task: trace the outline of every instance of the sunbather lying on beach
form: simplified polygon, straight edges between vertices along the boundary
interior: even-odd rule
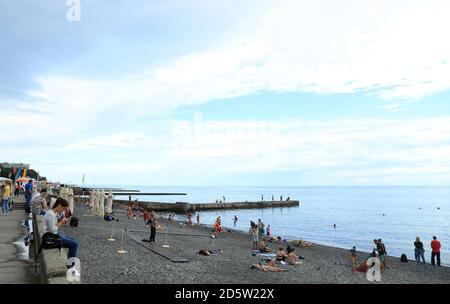
[[[296,240],[295,242],[294,240],[294,245],[298,246],[299,247],[305,248],[306,247],[314,247],[314,244],[313,243],[302,240]]]
[[[281,237],[277,237],[271,236],[269,237],[268,238],[268,242],[274,242],[281,241]]]
[[[302,264],[302,261],[300,261],[300,257],[295,254],[297,253],[293,252],[290,252],[287,257],[286,260],[286,262],[290,265],[297,265]]]
[[[288,269],[284,269],[277,266],[276,265],[274,260],[272,260],[267,263],[268,264],[263,265],[260,261],[258,264],[254,264],[252,265],[252,269],[258,269],[265,272],[269,271],[272,272],[284,272],[288,271]]]
[[[198,254],[205,255],[205,256],[218,255],[222,255],[223,253],[221,249],[217,250],[210,250],[206,249],[203,249],[199,250]]]

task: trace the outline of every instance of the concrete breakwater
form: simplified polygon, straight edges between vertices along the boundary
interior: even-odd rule
[[[153,202],[132,201],[126,200],[114,200],[114,203],[122,205],[127,205],[131,203],[136,203],[142,208],[146,207],[156,211],[163,211],[183,213],[188,212],[193,212],[203,210],[210,210],[233,209],[248,209],[263,208],[286,207],[292,207],[299,206],[299,201],[294,200],[286,201],[268,201],[246,202],[213,203],[197,203],[177,202],[173,203]]]

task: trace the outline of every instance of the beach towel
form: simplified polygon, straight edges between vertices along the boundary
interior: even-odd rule
[[[369,268],[369,266],[364,263],[363,263],[359,265],[355,270],[359,272],[367,273],[367,272]]]
[[[276,257],[276,254],[274,253],[254,253],[256,252],[252,253],[252,256],[267,257]]]

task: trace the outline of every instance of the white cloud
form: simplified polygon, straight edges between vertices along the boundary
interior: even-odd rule
[[[140,172],[155,170],[170,181],[170,175],[182,171],[188,179],[206,175],[269,171],[335,170],[336,174],[351,173],[356,180],[358,171],[348,168],[359,166],[368,170],[374,166],[390,167],[391,174],[427,174],[449,166],[450,118],[413,120],[300,121],[274,122],[276,132],[257,131],[239,134],[222,131],[273,122],[238,121],[230,122],[209,122],[208,128],[217,128],[218,132],[184,136],[166,132],[156,136],[144,130],[132,130],[133,124],[125,123],[122,132],[111,132],[101,124],[120,125],[119,119],[109,121],[103,117],[112,111],[119,113],[125,122],[185,106],[245,95],[261,91],[284,92],[310,92],[322,94],[364,92],[382,99],[381,109],[392,110],[401,109],[405,102],[450,88],[450,40],[446,39],[450,21],[447,17],[450,6],[449,1],[298,1],[282,0],[271,3],[257,14],[241,17],[245,21],[236,26],[230,25],[234,37],[212,42],[209,48],[182,55],[164,63],[147,62],[142,65],[148,66],[145,73],[131,71],[127,74],[103,79],[90,78],[82,75],[42,74],[36,77],[37,88],[27,93],[36,102],[17,100],[14,109],[2,109],[1,128],[6,131],[2,138],[4,144],[23,140],[16,134],[17,126],[31,127],[31,137],[50,147],[33,146],[33,151],[6,146],[0,148],[1,155],[7,157],[29,157],[34,160],[51,155],[48,151],[57,151],[69,158],[79,151],[92,153],[85,169],[99,170],[93,163],[98,162],[105,151],[114,151],[104,163],[105,168],[122,169],[118,163],[127,164]],[[74,164],[67,167],[67,172],[76,172],[85,161],[74,157]],[[61,162],[48,162],[51,171],[59,177]],[[149,162],[148,167],[140,166],[141,159]]]
[[[134,136],[127,132],[103,136],[71,145],[65,152],[85,151],[102,164],[88,164],[82,169],[78,165],[77,170],[84,170],[90,175],[97,175],[99,167],[104,168],[102,175],[107,176],[111,172],[120,171],[122,176],[130,174],[129,178],[135,178],[135,174],[149,172],[158,182],[163,175],[170,182],[170,176],[183,176],[185,181],[194,182],[209,176],[219,175],[223,178],[233,175],[257,174],[267,172],[287,172],[298,172],[306,179],[317,174],[339,182],[356,183],[366,180],[376,183],[384,183],[383,172],[395,183],[418,181],[450,182],[450,116],[437,119],[408,119],[338,120],[326,122],[297,120],[283,121],[210,121],[197,117],[192,121],[176,121],[170,131],[154,136],[146,135],[144,131]],[[96,143],[109,141],[105,139],[111,139],[112,145],[97,146]],[[144,141],[151,141],[153,145],[146,145]]]
[[[280,92],[289,91],[300,91],[326,94],[363,91],[383,99],[415,99],[450,88],[450,41],[446,38],[450,24],[450,19],[446,17],[450,7],[449,1],[347,1],[336,3],[328,1],[284,1],[276,1],[258,16],[250,16],[247,21],[235,28],[235,37],[230,40],[214,42],[209,49],[183,55],[165,64],[150,68],[143,74],[129,74],[117,79],[101,80],[64,76],[41,76],[37,79],[41,89],[33,94],[49,100],[49,108],[74,112],[97,111],[116,105],[138,106],[153,111],[244,95],[264,90]],[[391,109],[397,106],[398,102],[390,106],[383,106]]]

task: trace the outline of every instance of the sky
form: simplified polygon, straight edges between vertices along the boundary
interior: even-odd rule
[[[44,176],[54,181],[80,183],[84,173],[88,184],[121,185],[311,186],[348,185],[450,185],[450,78],[449,1],[408,1],[358,0],[351,1],[253,0],[244,1],[226,0],[139,0],[119,1],[97,0],[0,0],[0,161],[29,163]]]

